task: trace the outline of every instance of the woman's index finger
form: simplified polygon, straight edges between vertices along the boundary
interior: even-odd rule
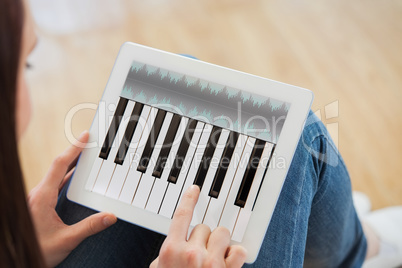
[[[195,206],[196,206],[200,192],[200,188],[196,185],[192,185],[185,191],[181,200],[174,214],[169,231],[168,237],[172,239],[185,240],[187,239],[187,234],[192,218]]]

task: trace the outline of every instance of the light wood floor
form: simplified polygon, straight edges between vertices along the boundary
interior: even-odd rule
[[[38,23],[40,40],[39,45],[31,59],[34,69],[28,73],[34,107],[31,125],[21,143],[20,151],[28,189],[32,188],[43,177],[53,158],[69,145],[68,136],[71,130],[75,136],[90,126],[95,110],[89,108],[76,114],[69,125],[65,126],[66,116],[72,108],[81,103],[97,103],[102,93],[120,46],[124,41],[131,41],[176,53],[186,53],[194,55],[203,60],[313,90],[315,94],[313,110],[321,114],[323,122],[329,126],[349,169],[354,189],[367,193],[372,200],[374,208],[402,204],[402,104],[402,1],[348,0],[299,1],[295,0],[270,1],[266,0],[203,0],[100,1],[92,0],[31,0]]]

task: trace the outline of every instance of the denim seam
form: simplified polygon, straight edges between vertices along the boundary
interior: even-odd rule
[[[291,265],[293,262],[293,255],[295,243],[295,236],[297,223],[300,215],[300,209],[301,197],[304,190],[305,184],[305,179],[303,180],[301,189],[299,193],[299,195],[297,207],[296,219],[294,223],[294,225],[292,237],[293,237],[292,242],[291,251],[289,260],[290,262],[288,267],[291,267]],[[304,173],[304,178],[307,178],[306,177],[306,175]],[[306,170],[305,171],[306,173]]]
[[[316,139],[320,138],[325,139],[326,142],[330,144],[331,144],[332,149],[336,152],[338,159],[338,163],[343,164],[343,162],[339,157],[339,153],[338,151],[331,142],[331,139],[329,139],[323,134],[317,134],[312,140],[311,144],[313,144],[314,143]],[[320,188],[321,193],[321,197],[317,200],[313,201],[315,200],[313,198],[312,206],[314,206],[320,203],[322,199],[323,199],[328,188],[328,185],[326,185],[325,188]],[[318,191],[318,184],[317,186],[317,193]],[[318,178],[320,179],[320,175]]]
[[[324,137],[326,140],[331,146],[333,150],[337,152],[338,156],[339,154],[339,153],[338,149],[334,143],[329,133],[326,129],[322,129],[320,125],[317,124],[315,128],[309,130],[308,133],[310,135],[314,137],[311,142],[312,143],[319,137]],[[303,137],[303,134],[302,135]]]
[[[305,172],[304,176],[304,180],[302,181],[302,185],[299,195],[297,207],[298,208],[296,214],[295,220],[293,228],[293,232],[292,237],[293,237],[292,242],[290,255],[288,267],[291,267],[291,265],[293,262],[293,255],[295,243],[295,236],[297,223],[300,218],[300,206],[302,195],[302,194],[304,191],[306,174],[307,170],[305,168],[304,172]],[[319,137],[325,135],[321,133],[318,134],[317,135],[315,130],[313,134],[313,130],[309,130],[309,135],[313,136],[312,140],[311,140],[309,148],[311,148],[312,143]],[[311,153],[311,151],[308,152]]]

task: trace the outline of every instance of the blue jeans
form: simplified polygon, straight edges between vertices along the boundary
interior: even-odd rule
[[[314,267],[360,267],[364,261],[367,244],[360,222],[353,206],[350,180],[347,170],[341,157],[323,124],[310,112],[307,122],[299,142],[297,148],[258,257],[255,263],[244,267]],[[147,267],[157,257],[159,249],[164,240],[164,236],[129,223],[119,220],[115,225],[106,230],[83,241],[59,267]],[[61,218],[68,224],[72,224],[95,212],[89,209],[68,201],[65,195],[66,191],[66,186],[60,195],[57,210]]]

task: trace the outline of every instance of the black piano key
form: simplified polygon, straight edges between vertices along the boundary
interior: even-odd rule
[[[235,205],[239,206],[239,207],[243,208],[245,204],[256,172],[261,156],[263,152],[264,148],[266,142],[261,140],[256,139],[258,140],[256,141],[245,172],[236,198],[235,201]]]
[[[117,164],[122,165],[126,156],[131,141],[142,111],[144,106],[142,103],[140,103],[136,102],[131,115],[130,120],[125,131],[123,139],[121,143],[114,162]]]
[[[166,115],[166,111],[160,110],[158,110],[155,120],[150,133],[148,137],[146,145],[145,145],[143,153],[141,157],[138,165],[137,170],[143,173],[145,173],[147,167],[153,150],[156,142],[165,117]]]
[[[100,152],[99,157],[104,159],[106,160],[107,159],[117,132],[122,118],[128,102],[128,99],[122,98],[120,98],[114,114],[105,139]]]
[[[177,114],[174,114],[173,116],[170,124],[161,150],[157,161],[152,175],[158,178],[162,177],[161,176],[169,154],[181,120],[181,116]]]
[[[213,156],[216,147],[221,133],[221,128],[214,126],[213,128],[207,144],[199,167],[193,184],[197,185],[202,189],[203,184]]]
[[[184,161],[195,130],[197,123],[197,121],[193,119],[190,119],[187,124],[185,132],[178,149],[175,159],[173,163],[173,166],[168,177],[168,181],[171,183],[176,183]]]
[[[218,198],[224,179],[231,160],[237,141],[239,137],[239,133],[235,132],[231,132],[229,136],[228,140],[225,146],[225,149],[219,163],[218,170],[217,170],[214,178],[212,184],[209,194],[209,196],[216,198]]]

